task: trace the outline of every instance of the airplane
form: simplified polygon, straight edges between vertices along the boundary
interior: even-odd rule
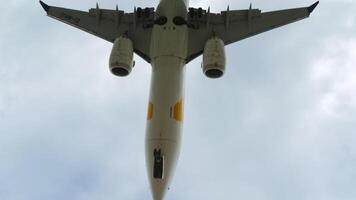
[[[214,79],[220,78],[224,75],[226,62],[225,51],[225,46],[261,33],[304,19],[309,17],[319,3],[318,1],[308,7],[304,7],[267,12],[263,12],[258,9],[253,9],[251,5],[248,9],[240,10],[226,10],[216,14],[207,9],[189,7],[189,0],[161,0],[156,8],[150,7],[145,8],[135,7],[133,12],[127,13],[117,7],[112,10],[99,8],[98,4],[87,12],[50,6],[42,1],[40,3],[48,16],[80,29],[112,43],[113,45],[109,61],[109,68],[112,74],[119,77],[124,77],[130,74],[134,66],[133,56],[136,54],[152,65],[152,73],[147,116],[145,145],[146,157],[146,167],[153,200],[163,200],[170,187],[180,152],[182,134],[184,95],[185,65],[202,55],[202,71],[208,77]]]

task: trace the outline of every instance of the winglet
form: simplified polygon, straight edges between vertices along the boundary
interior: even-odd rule
[[[318,5],[319,3],[319,1],[317,1],[317,2],[308,7],[307,9],[309,13],[310,15]]]
[[[44,10],[48,13],[50,8],[51,7],[42,1],[39,1]]]

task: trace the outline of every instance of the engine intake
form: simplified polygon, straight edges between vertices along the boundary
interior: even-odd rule
[[[216,37],[209,39],[206,43],[204,50],[203,57],[202,68],[205,75],[210,78],[219,78],[223,76],[225,71],[226,60],[225,55],[225,48],[224,43],[220,38]]]
[[[134,67],[133,55],[134,51],[133,48],[133,44],[131,40],[125,37],[120,37],[115,40],[112,51],[110,57],[109,65],[111,73],[117,76],[122,77],[128,76],[131,72],[133,67]]]

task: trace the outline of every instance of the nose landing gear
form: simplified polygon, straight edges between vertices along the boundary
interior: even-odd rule
[[[155,149],[153,153],[154,157],[154,162],[153,173],[153,177],[156,179],[163,179],[164,163],[164,159],[162,155],[161,149]]]

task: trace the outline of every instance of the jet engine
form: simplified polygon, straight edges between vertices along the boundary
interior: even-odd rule
[[[115,40],[111,54],[109,64],[110,70],[114,75],[122,77],[127,76],[131,73],[132,69],[134,66],[133,55],[134,51],[133,48],[133,44],[131,40],[125,37],[120,37]]]
[[[216,37],[209,39],[206,43],[204,50],[203,57],[202,68],[205,75],[210,78],[218,78],[222,77],[225,71],[225,66],[226,62],[225,55],[225,50],[224,43],[220,38]]]

